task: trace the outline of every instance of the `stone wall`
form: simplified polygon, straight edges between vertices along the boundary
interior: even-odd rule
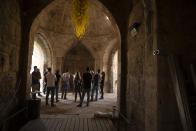
[[[80,43],[68,51],[63,62],[64,63],[63,68],[64,73],[66,70],[67,69],[68,69],[70,73],[75,74],[75,72],[79,72],[78,71],[82,73],[86,71],[86,67],[93,68],[94,70],[95,65],[95,61],[93,57],[89,51],[84,47],[86,46],[80,45],[83,43]]]
[[[173,86],[171,81],[166,58],[152,55],[154,49],[163,49],[176,54],[181,54],[183,62],[189,64],[195,62],[195,52],[196,48],[195,44],[196,40],[195,34],[196,26],[195,12],[196,10],[194,1],[192,0],[184,1],[186,0],[142,0],[138,1],[122,0],[122,3],[117,0],[100,0],[109,10],[118,24],[121,35],[121,45],[119,65],[121,81],[118,98],[122,113],[126,108],[126,115],[131,119],[136,120],[136,127],[138,131],[160,131],[165,130],[170,131],[181,130],[178,112],[174,95],[172,89]],[[1,84],[0,89],[0,118],[5,117],[10,113],[17,103],[17,98],[13,96],[16,91],[17,80],[16,77],[19,69],[18,62],[19,50],[25,59],[24,64],[28,59],[28,64],[20,68],[22,70],[26,68],[26,66],[30,67],[34,37],[39,25],[39,21],[30,35],[30,46],[25,46],[29,41],[29,30],[32,20],[44,6],[53,0],[47,0],[45,4],[43,0],[31,1],[24,3],[24,8],[22,9],[28,12],[23,13],[24,21],[23,26],[23,42],[20,42],[21,34],[20,12],[17,0],[0,0],[0,80]],[[129,27],[138,21],[141,24],[137,30],[136,36],[132,36],[130,30],[128,34],[128,42],[126,41],[127,23],[128,15],[132,9],[129,22]],[[4,107],[8,105],[8,100],[13,104],[7,108]],[[24,46],[22,51],[20,51],[20,43]],[[71,40],[66,42],[72,44]],[[14,101],[9,100],[11,96]],[[24,57],[29,53],[28,58]],[[99,42],[97,38],[95,42]],[[24,89],[26,88],[24,83]]]
[[[19,81],[17,83],[17,75],[19,68],[19,57],[21,33],[20,9],[20,8],[17,0],[1,0],[0,3],[0,55],[0,84],[1,82],[0,89],[0,120],[2,120],[2,118],[6,117],[11,114],[13,109],[14,110],[17,103],[16,91],[17,92],[18,91],[18,87]]]
[[[157,27],[156,16],[156,8],[155,1],[153,0],[146,0],[148,1],[144,1],[144,15],[145,21],[144,19],[145,27],[145,46],[144,50],[145,54],[144,69],[143,67],[144,73],[144,85],[145,91],[144,95],[145,103],[145,130],[148,131],[157,131],[157,124],[158,126],[157,117],[157,109],[158,111],[157,102],[157,90],[158,86],[157,81],[157,58],[153,56],[153,49],[154,51],[157,47],[157,30],[156,25]]]
[[[194,16],[194,12],[196,11],[194,1],[168,1],[170,0],[156,1],[150,0],[146,0],[148,1],[135,2],[131,13],[129,25],[131,26],[135,22],[141,23],[137,31],[137,33],[134,37],[131,35],[131,31],[129,31],[128,40],[128,65],[126,102],[128,106],[127,107],[127,114],[129,118],[136,121],[136,126],[137,130],[142,131],[172,131],[176,130],[180,131],[182,128],[179,116],[177,104],[173,89],[173,84],[171,80],[168,64],[167,57],[163,56],[153,56],[153,50],[159,49],[181,56],[183,65],[187,66],[188,64],[195,63],[196,58],[195,55],[196,46],[195,45],[196,38],[194,37],[195,31],[195,26],[196,20]]]
[[[139,131],[143,131],[145,128],[145,96],[144,73],[144,69],[145,53],[144,55],[145,47],[145,28],[144,9],[143,4],[140,2],[134,5],[130,18],[129,25],[130,28],[134,23],[136,23],[137,22],[141,24],[137,29],[136,27],[137,33],[134,37],[131,30],[129,31],[128,36],[128,45],[127,55],[128,59],[127,78],[127,91],[126,95],[127,111],[127,116],[131,119],[137,122],[137,130]]]
[[[160,33],[166,29],[171,30],[170,28],[166,27],[162,28],[160,24],[158,24],[156,20],[158,19],[154,1],[146,1],[144,2],[135,2],[130,18],[130,26],[137,22],[141,24],[137,29],[137,33],[134,37],[134,32],[132,35],[132,31],[129,31],[128,42],[128,64],[127,89],[127,105],[128,103],[127,111],[129,118],[136,121],[136,126],[137,130],[142,131],[158,131],[165,130],[169,131],[176,130],[181,130],[178,111],[176,102],[172,88],[172,84],[170,78],[169,70],[167,67],[167,61],[162,61],[162,58],[160,57],[153,56],[153,51],[160,47],[161,43],[160,44],[159,38],[157,41],[157,31]],[[167,23],[168,19],[169,18],[165,18],[159,21]],[[157,30],[157,24],[160,28]],[[158,8],[159,11],[161,8]]]
[[[194,37],[196,25],[195,24],[196,21],[194,12],[196,11],[195,7],[196,3],[192,1],[186,1],[180,0],[182,1],[175,0],[171,1],[169,0],[162,0],[157,2],[157,31],[158,29],[157,38],[157,48],[171,53],[176,55],[181,56],[183,65],[194,63],[196,59],[195,55],[196,45],[195,47],[196,38]],[[166,57],[158,57],[158,110],[158,130],[162,131],[166,130],[170,131],[177,130],[183,130],[180,124],[180,120],[178,112],[178,108],[176,104],[176,99],[174,95],[173,88],[173,83],[172,83]]]
[[[128,103],[127,111],[128,115],[132,120],[136,121],[136,126],[137,130],[142,131],[147,130],[145,131],[170,130],[179,130],[179,115],[177,111],[176,103],[174,95],[171,89],[171,81],[169,86],[165,85],[170,79],[169,75],[161,75],[161,72],[168,72],[168,68],[164,65],[160,70],[160,65],[165,64],[159,60],[162,59],[155,56],[153,56],[153,50],[156,50],[158,48],[156,38],[157,40],[156,15],[156,11],[154,7],[153,2],[146,1],[145,3],[140,2],[136,2],[132,11],[130,18],[130,26],[137,22],[141,24],[137,29],[136,27],[137,33],[135,37],[133,32],[129,30],[128,43],[128,69],[127,84],[128,88],[127,93],[127,105]],[[168,61],[163,61],[166,63]],[[162,85],[164,82],[164,86]]]

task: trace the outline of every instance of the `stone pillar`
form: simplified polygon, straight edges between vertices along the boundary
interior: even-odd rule
[[[120,107],[120,111],[124,114],[128,113],[126,111],[127,106],[125,105],[127,105],[126,101],[126,97],[127,83],[127,25],[125,24],[126,25],[122,25],[121,30],[121,57],[120,56],[121,60],[121,65],[120,63],[121,71],[120,87],[120,102],[119,100]]]

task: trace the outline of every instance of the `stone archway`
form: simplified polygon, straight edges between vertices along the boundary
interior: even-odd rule
[[[52,67],[53,66],[52,62],[53,64],[53,52],[51,48],[51,44],[46,36],[43,35],[43,33],[36,33],[34,42],[35,41],[39,44],[43,51],[44,59],[44,69],[48,67]]]
[[[175,124],[171,121],[166,121],[168,120],[165,114],[169,112],[174,116],[172,113],[177,111],[172,108],[175,111],[167,110],[165,105],[169,105],[167,99],[164,99],[165,95],[168,95],[167,90],[171,85],[171,83],[168,84],[169,75],[165,70],[166,64],[165,59],[152,56],[152,51],[158,47],[179,53],[188,53],[189,55],[182,54],[185,57],[195,56],[194,51],[195,53],[194,46],[195,40],[193,37],[195,33],[194,22],[195,24],[195,19],[194,14],[195,8],[191,1],[186,2],[174,0],[175,1],[165,0],[157,1],[155,6],[155,0],[138,1],[134,0],[123,0],[120,2],[117,0],[112,1],[110,0],[99,0],[111,11],[117,22],[120,28],[122,44],[121,45],[121,81],[121,94],[122,98],[121,107],[123,111],[130,119],[135,118],[138,126],[138,130],[145,130],[143,129],[154,131],[166,129],[168,123],[171,127],[171,131]],[[13,44],[16,43],[18,47],[14,47],[17,51],[16,55],[20,53],[20,62],[16,62],[19,71],[15,71],[13,77],[15,81],[16,74],[19,74],[19,79],[23,80],[18,97],[14,100],[18,100],[22,105],[25,101],[24,92],[26,88],[26,81],[27,67],[29,67],[28,61],[30,56],[27,55],[32,47],[27,44],[29,41],[29,31],[33,20],[42,8],[53,0],[42,1],[44,0],[38,0],[20,1],[21,7],[18,6],[19,1],[14,2],[10,0],[5,1],[6,6],[2,6],[4,21],[0,22],[6,28],[2,27],[3,31],[1,38],[2,43],[6,43],[4,46],[6,51],[9,47],[7,43]],[[128,36],[128,43],[127,40],[127,34],[129,27],[137,21],[138,12],[143,12],[140,30],[136,36],[137,37]],[[8,59],[12,59],[12,53],[3,52],[1,55],[1,65],[8,64]],[[131,22],[128,28],[128,16],[131,10],[132,11]],[[152,21],[158,26],[151,30],[151,25]],[[11,73],[5,72],[2,75],[3,78],[7,77]],[[8,67],[2,66],[1,71],[8,71]],[[1,89],[5,89],[8,86],[3,84]],[[140,32],[148,32],[149,37]],[[156,34],[150,32],[155,30],[159,32]],[[157,21],[151,20],[151,16],[153,20],[156,16]],[[6,39],[7,35],[11,37],[11,39]],[[140,50],[137,52],[132,54],[134,50]],[[188,16],[189,20],[185,19],[185,16]],[[8,29],[13,26],[16,29]],[[6,99],[7,93],[3,93],[4,95]],[[146,22],[151,24],[146,26]],[[144,6],[140,6],[141,4],[145,3]],[[12,43],[12,38],[16,38],[17,40],[14,39]],[[182,47],[175,48],[180,45]],[[136,57],[139,55],[144,57]],[[13,25],[11,26],[7,28],[8,25]],[[14,63],[10,62],[11,66]],[[134,6],[132,9],[132,2]],[[144,62],[142,65],[140,61]],[[153,8],[149,7],[153,5]],[[137,45],[136,42],[140,42]],[[1,81],[5,82],[4,79]],[[4,35],[5,31],[6,35]],[[6,3],[7,2],[11,4]]]
[[[35,18],[40,12],[40,11],[48,5],[54,2],[53,0],[48,0],[46,1],[27,1],[29,2],[23,1],[19,2],[21,7],[21,12],[25,12],[23,13],[21,13],[22,27],[22,31],[21,37],[22,35],[21,46],[22,48],[20,52],[20,69],[19,74],[20,78],[24,80],[24,83],[20,86],[22,87],[20,91],[23,94],[25,94],[24,92],[26,91],[27,83],[27,74],[29,71],[28,67],[30,66],[31,60],[31,55],[26,55],[32,53],[31,51],[32,45],[30,44],[26,44],[30,41],[31,44],[32,42],[32,38],[34,38],[30,35],[34,34],[29,32],[32,24],[33,24],[33,21]],[[116,22],[117,22],[119,27],[120,27],[121,33],[123,33],[121,39],[123,39],[126,37],[127,21],[127,17],[131,9],[132,3],[132,1],[128,1],[126,0],[122,2],[117,1],[117,0],[112,3],[112,5],[110,1],[100,0],[100,2],[102,2],[104,6],[106,6],[115,18]],[[122,70],[122,75],[121,79],[125,82],[120,82],[124,84],[125,84],[126,79],[124,79],[126,75],[126,74],[125,70]],[[122,54],[125,54],[121,57],[123,58],[125,56],[126,52],[124,52],[123,51],[125,51],[124,44],[126,44],[126,42],[124,41],[122,41],[123,45],[122,52]],[[126,60],[122,59],[122,63],[123,63],[122,69],[126,69],[123,67],[126,67]],[[24,103],[25,97],[24,95],[23,95],[20,97],[22,105]],[[99,59],[100,63],[103,64],[101,58]],[[124,87],[121,92],[123,96],[124,89]],[[119,14],[120,9],[123,13],[123,16],[120,12]],[[125,102],[125,100],[123,97],[122,104],[124,100]],[[31,30],[34,30],[35,31],[36,30],[35,28]]]
[[[46,38],[40,33],[36,33],[34,38],[33,49],[32,60],[31,64],[31,68],[30,73],[32,73],[34,65],[35,67],[36,65],[39,69],[41,74],[40,85],[40,90],[42,93],[43,89],[42,91],[43,85],[43,79],[44,79],[43,75],[45,71],[48,67],[52,67],[52,61],[53,57],[51,47]]]
[[[68,69],[70,73],[75,74],[76,72],[80,72],[83,73],[85,71],[86,67],[91,67],[89,68],[94,69],[95,65],[95,60],[91,53],[88,50],[82,43],[78,43],[67,52],[64,57],[64,65],[62,70],[65,72],[67,68]]]
[[[119,51],[118,56],[118,84],[120,80],[119,73],[120,75],[120,64],[121,66],[120,59],[120,55],[121,57],[120,50],[120,39],[113,39],[115,40],[111,41],[111,43],[105,50],[103,57],[103,70],[107,73],[105,74],[109,74],[106,77],[106,82],[107,88],[104,90],[107,92],[111,92],[109,93],[113,92],[113,86],[112,82],[113,80],[112,71],[113,73],[112,68],[112,64],[114,55],[116,51]],[[119,85],[118,86],[119,88]],[[119,93],[119,90],[118,91]]]
[[[44,34],[46,40],[50,41],[50,45],[52,50],[53,57],[52,61],[53,65],[53,71],[59,69],[62,74],[66,67],[64,69],[65,52],[69,51],[78,41],[74,35],[73,26],[71,22],[69,14],[70,10],[69,1],[59,0],[55,0],[44,9],[41,12],[36,18],[33,23],[31,28],[30,39],[30,54],[32,50],[33,40],[35,33],[40,32]],[[95,0],[91,0],[92,6],[90,13],[91,21],[90,19],[88,27],[86,33],[83,39],[79,41],[82,43],[94,59],[94,63],[92,67],[96,70],[100,68],[102,72],[103,71],[107,72],[106,76],[109,78],[111,71],[111,66],[107,66],[108,63],[112,63],[112,59],[109,58],[112,56],[112,50],[117,47],[120,51],[120,32],[116,23],[113,17],[105,7],[100,2]],[[106,79],[106,83],[112,79],[110,79]],[[109,84],[105,84],[105,90]],[[121,97],[118,97],[119,102]],[[104,68],[105,65],[108,68]],[[114,99],[114,100],[116,104],[116,99]],[[106,58],[104,61],[104,57]]]
[[[95,64],[94,68],[95,70],[100,69],[106,72],[107,81],[110,81],[108,72],[109,73],[111,72],[110,67],[107,66],[112,49],[117,46],[120,50],[120,32],[116,22],[113,17],[111,13],[106,9],[102,3],[96,0],[90,0],[91,8],[89,12],[90,18],[88,26],[86,30],[86,33],[84,37],[81,41],[85,46],[89,50],[93,56],[95,60]],[[54,59],[52,60],[54,69],[59,69],[62,74],[61,68],[62,69],[64,53],[74,46],[74,44],[78,42],[74,35],[73,25],[70,19],[70,15],[69,13],[71,8],[69,2],[71,1],[56,0],[52,2],[44,9],[41,12],[34,21],[32,26],[32,30],[31,37],[37,30],[45,33],[50,40],[52,49],[53,49]],[[51,21],[50,23],[47,21]]]

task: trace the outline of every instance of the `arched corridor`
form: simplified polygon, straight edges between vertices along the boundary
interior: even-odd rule
[[[118,67],[118,62],[116,57],[114,64],[113,59],[114,55],[113,50],[120,50],[120,35],[119,30],[112,16],[109,12],[100,2],[96,1],[90,1],[91,7],[89,10],[89,22],[86,28],[86,32],[83,38],[79,40],[74,33],[74,28],[72,25],[70,15],[70,1],[58,0],[54,1],[41,11],[35,19],[32,25],[30,33],[30,47],[35,47],[29,49],[29,55],[32,56],[32,65],[31,70],[36,65],[40,70],[42,79],[41,80],[45,79],[44,71],[49,67],[52,67],[52,71],[54,74],[56,70],[59,70],[61,77],[58,88],[58,103],[55,96],[55,107],[50,107],[46,106],[46,96],[47,92],[44,92],[42,87],[42,85],[40,89],[42,97],[38,97],[41,99],[41,107],[40,111],[41,115],[61,115],[61,118],[67,114],[73,114],[88,115],[92,116],[99,112],[106,113],[110,114],[113,110],[113,106],[117,106],[117,90],[116,90],[115,94],[112,94],[115,85],[117,89],[117,83],[113,85],[111,82],[115,76],[115,80],[119,79],[117,74],[112,73],[117,73]],[[70,88],[68,91],[66,99],[63,99],[62,95],[63,93],[63,74],[68,70],[70,74],[74,79],[76,72],[80,72],[81,76],[85,71],[86,67],[90,67],[91,71],[97,72],[98,68],[101,70],[100,77],[101,82],[102,72],[106,72],[106,78],[104,84],[104,100],[99,99],[101,96],[101,89],[98,90],[98,101],[90,102],[88,109],[85,106],[81,108],[76,107],[79,102],[80,101],[74,102],[74,81],[70,78],[69,82],[70,84]],[[27,95],[31,98],[30,92],[27,92]],[[109,62],[112,66],[106,66]],[[86,104],[86,98],[85,96],[84,104]],[[90,95],[93,93],[91,88]],[[40,81],[40,85],[44,82]],[[115,65],[114,70],[112,67]],[[52,21],[49,24],[48,21]],[[28,87],[30,90],[31,86]],[[34,42],[32,41],[34,37]],[[112,59],[109,57],[112,56]],[[92,99],[92,96],[89,97]]]
[[[118,117],[112,117],[112,125],[116,126],[120,130],[155,131],[195,131],[195,111],[194,109],[196,92],[195,67],[195,54],[196,48],[195,44],[196,40],[195,34],[196,20],[195,14],[196,10],[196,3],[191,0],[137,0],[88,0],[90,7],[88,11],[88,23],[85,28],[85,32],[79,40],[75,31],[76,27],[72,15],[72,0],[0,0],[0,103],[0,130],[6,131],[13,130],[18,130],[32,122],[29,117],[30,109],[36,108],[36,106],[30,106],[28,101],[31,101],[31,69],[33,65],[45,68],[51,67],[53,72],[59,70],[61,76],[68,67],[71,73],[78,71],[82,72],[87,64],[96,71],[100,69],[106,73],[104,84],[105,99],[90,103],[89,107],[81,106],[81,111],[88,109],[96,110],[97,111],[116,112]],[[79,102],[73,103],[74,98],[70,89],[68,100],[60,100],[56,107],[44,107],[45,97],[43,93],[41,109],[41,118],[43,118],[43,113],[53,115],[59,111],[61,115],[65,113],[76,113],[80,108],[76,106]],[[38,55],[40,61],[35,64],[34,56]],[[50,123],[57,122],[55,116],[52,121],[48,120],[43,122]],[[70,108],[69,111],[58,109],[60,107]],[[114,97],[109,96],[116,91],[118,96]],[[58,119],[62,126],[62,121],[67,124],[66,120]],[[37,46],[39,50],[40,56],[36,53]],[[99,125],[105,125],[101,119]],[[62,129],[70,128],[73,126],[69,125]],[[79,119],[74,116],[74,121]],[[113,105],[117,108],[113,111]],[[89,119],[85,117],[87,124]],[[40,75],[44,76],[42,70]],[[61,94],[61,90],[59,90],[59,97]],[[87,20],[85,15],[84,23]],[[119,53],[116,57],[116,51]],[[72,106],[66,106],[66,103]],[[98,103],[103,101],[101,105]],[[50,130],[54,130],[51,126]]]

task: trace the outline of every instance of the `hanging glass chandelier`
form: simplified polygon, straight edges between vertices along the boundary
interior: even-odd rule
[[[89,17],[88,12],[88,8],[89,10],[90,5],[88,1],[89,0],[72,0],[71,4],[72,6],[71,14],[71,18],[74,24],[75,35],[76,35],[78,39],[84,38],[83,37],[85,33],[86,28],[88,21]]]

